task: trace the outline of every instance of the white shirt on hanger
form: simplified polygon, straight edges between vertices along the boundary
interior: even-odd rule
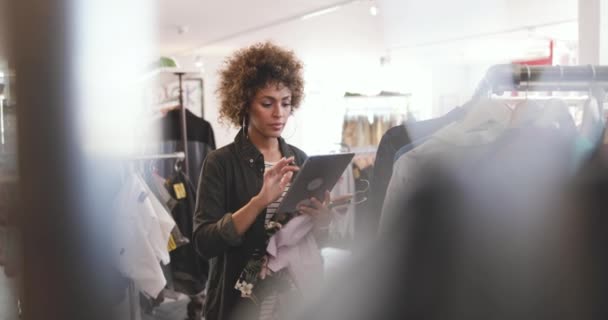
[[[422,168],[432,159],[438,159],[442,163],[457,167],[459,163],[465,159],[469,159],[473,153],[483,151],[486,145],[495,141],[509,125],[511,114],[510,110],[503,101],[493,100],[483,100],[478,102],[462,121],[453,123],[437,132],[426,142],[402,156],[395,162],[392,176],[388,186],[380,220],[380,232],[387,230],[397,219],[396,215],[403,211],[401,207],[419,181],[418,173],[423,172]]]
[[[132,172],[122,187],[113,205],[117,213],[112,232],[114,232],[113,243],[118,269],[124,276],[133,280],[137,288],[152,297],[157,297],[167,283],[160,265],[161,261],[168,261],[168,239],[171,229],[168,228],[170,224],[160,210],[162,206],[146,186],[142,179]],[[159,211],[161,216],[159,220]]]

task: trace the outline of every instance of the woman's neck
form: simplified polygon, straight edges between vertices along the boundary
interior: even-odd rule
[[[279,160],[282,156],[279,147],[279,140],[275,137],[267,137],[262,135],[255,130],[248,128],[248,135],[249,139],[254,146],[263,154],[266,161],[274,162]]]

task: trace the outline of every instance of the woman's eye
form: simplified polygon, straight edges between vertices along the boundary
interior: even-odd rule
[[[285,103],[282,105],[284,108],[291,107],[291,104],[289,103]]]
[[[272,103],[262,103],[262,105],[263,107],[268,108],[272,106]]]

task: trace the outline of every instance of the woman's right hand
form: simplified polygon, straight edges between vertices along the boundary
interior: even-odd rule
[[[265,172],[264,177],[263,185],[261,190],[256,197],[264,207],[266,207],[276,200],[282,195],[293,176],[294,172],[298,172],[299,167],[293,165],[294,157],[283,158],[271,168]]]

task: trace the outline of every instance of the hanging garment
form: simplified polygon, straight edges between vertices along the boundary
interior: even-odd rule
[[[594,144],[598,143],[601,139],[602,132],[603,128],[602,117],[600,113],[600,109],[596,99],[590,98],[585,104],[583,114],[583,119],[580,130],[582,136]]]
[[[393,166],[396,154],[400,153],[400,149],[408,145],[413,141],[420,143],[425,140],[419,140],[428,137],[447,125],[464,117],[464,109],[457,107],[445,115],[441,117],[429,120],[408,123],[407,126],[401,125],[396,126],[388,130],[383,136],[377,151],[373,174],[370,187],[370,192],[367,215],[361,217],[361,223],[365,225],[364,230],[367,235],[371,235],[375,234],[378,227],[383,204],[389,182],[393,172]]]
[[[356,142],[357,132],[356,128],[357,124],[353,117],[345,116],[343,123],[342,138],[342,142],[347,145],[350,146],[355,146]]]
[[[333,214],[332,220],[329,226],[329,241],[334,242],[340,242],[343,240],[348,240],[353,238],[354,233],[355,209],[354,199],[345,208],[336,208],[332,210]],[[341,196],[354,195],[356,191],[352,165],[351,164],[344,172],[334,187],[331,192],[331,198],[333,199]]]
[[[171,223],[166,223],[161,227],[159,220],[159,212],[161,220],[165,220],[162,213],[165,209],[159,201],[155,199],[151,192],[136,174],[130,174],[123,185],[113,205],[114,209],[117,214],[113,228],[115,232],[113,247],[118,263],[118,268],[121,274],[133,280],[137,288],[152,297],[157,297],[167,283],[159,262],[168,262],[167,247],[170,230],[166,233]]]
[[[175,222],[164,206],[156,197],[144,180],[138,175],[136,175],[138,182],[149,196],[149,200],[154,208],[154,214],[152,217],[154,221],[154,225],[158,224],[158,229],[153,226],[149,229],[150,237],[153,247],[159,260],[165,265],[169,264],[170,258],[168,250],[168,246],[171,233],[176,224]]]
[[[430,139],[420,146],[412,150],[402,157],[395,163],[393,173],[388,186],[380,219],[380,231],[394,222],[395,215],[399,214],[399,208],[403,206],[402,201],[406,199],[410,189],[416,184],[416,180],[425,178],[417,175],[422,172],[421,168],[427,165],[429,159],[441,159],[453,166],[457,166],[461,162],[473,155],[483,151],[486,145],[495,141],[508,126],[511,114],[510,110],[503,102],[490,100],[483,100],[473,107],[462,120],[445,127],[433,135]]]
[[[188,110],[186,110],[186,120],[188,155],[188,177],[196,187],[203,161],[210,151],[216,148],[214,133],[210,123],[203,119],[198,117]],[[159,127],[161,128],[161,144],[159,152],[164,153],[173,153],[182,150],[181,117],[181,112],[179,108],[168,112],[166,116],[160,119]],[[163,160],[157,162],[160,176],[169,177],[174,170],[175,160]]]
[[[170,252],[172,262],[170,266],[174,289],[175,291],[184,293],[188,295],[190,299],[187,308],[188,320],[199,319],[203,311],[203,306],[202,301],[209,271],[209,265],[208,261],[197,254],[194,247],[193,234],[193,214],[195,205],[196,191],[188,177],[180,171],[172,173],[174,174],[166,181],[165,185],[171,196],[178,201],[171,213],[183,234],[190,242],[176,248]]]
[[[161,160],[156,163],[159,175],[169,180],[164,186],[178,202],[172,211],[172,215],[180,231],[191,243],[171,251],[173,277],[175,280],[176,290],[191,295],[200,293],[203,289],[207,278],[208,262],[196,254],[193,246],[192,236],[194,205],[197,184],[204,159],[216,147],[214,133],[210,123],[198,117],[186,109],[186,120],[188,155],[188,176],[175,172],[175,160]],[[181,109],[176,109],[168,112],[166,116],[160,119],[161,136],[160,153],[173,153],[182,149],[181,119]]]
[[[208,261],[196,254],[193,243],[193,216],[196,196],[196,191],[186,175],[180,172],[176,172],[166,181],[165,186],[171,196],[177,200],[177,203],[172,211],[172,215],[183,234],[191,242],[170,252],[171,258],[171,268],[175,285],[177,291],[192,295],[199,294],[205,287],[208,270]]]
[[[145,181],[147,185],[153,193],[161,202],[168,212],[173,212],[178,202],[175,198],[173,198],[167,189],[166,184],[166,180],[155,173],[151,173],[145,177]],[[177,248],[190,243],[189,239],[183,235],[177,223],[171,232],[171,237],[169,243],[169,250],[172,251]],[[165,272],[169,269],[169,267]]]
[[[606,206],[605,193],[608,175],[592,170],[584,174],[595,181],[586,184],[580,195],[585,200],[591,199],[592,215],[586,216],[580,204],[572,216],[561,215],[553,208],[561,206],[557,200],[566,198],[555,190],[563,189],[569,167],[570,143],[553,130],[515,130],[482,147],[483,151],[471,156],[454,170],[446,170],[430,165],[422,168],[427,179],[416,180],[396,220],[379,235],[379,239],[368,252],[345,265],[340,274],[327,285],[328,289],[300,319],[443,319],[447,318],[470,319],[504,318],[569,319],[570,315],[588,312],[591,300],[597,310],[605,310],[602,292],[606,292],[606,283],[596,280],[606,278]],[[523,200],[532,203],[545,205],[521,206]],[[581,248],[592,248],[587,254],[581,255]],[[578,223],[582,218],[587,224],[583,230]],[[591,243],[581,247],[581,238]],[[590,271],[595,273],[593,277],[586,277]],[[582,286],[579,279],[588,282]]]

